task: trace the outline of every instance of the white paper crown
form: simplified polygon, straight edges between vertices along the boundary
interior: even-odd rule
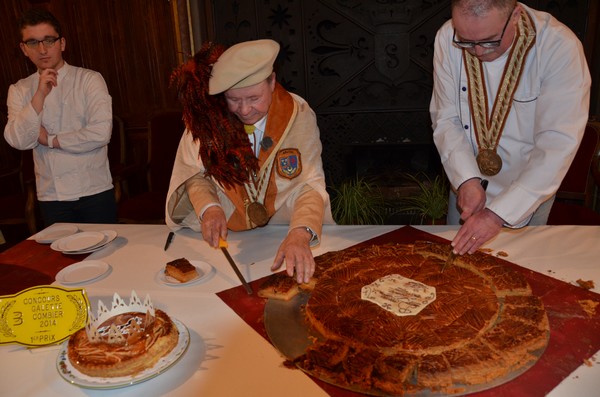
[[[128,338],[123,334],[129,334],[142,332],[147,324],[150,324],[153,320],[155,315],[155,311],[149,295],[146,295],[144,302],[141,301],[134,290],[132,290],[130,300],[128,305],[117,293],[114,294],[112,304],[110,311],[106,306],[101,299],[98,302],[98,309],[95,317],[90,308],[88,311],[88,322],[86,326],[86,332],[90,341],[93,343],[101,341],[103,336],[108,335],[108,340],[104,339],[109,343],[122,343]],[[101,325],[111,318],[128,312],[136,312],[146,314],[146,320],[143,327],[139,318],[129,324],[113,324],[100,328]]]

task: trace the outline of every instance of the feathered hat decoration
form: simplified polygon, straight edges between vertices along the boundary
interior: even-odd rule
[[[187,129],[194,139],[200,141],[199,155],[206,169],[205,176],[212,177],[224,187],[229,188],[249,182],[249,173],[258,171],[258,161],[252,150],[248,136],[244,129],[242,122],[232,113],[228,109],[224,94],[209,95],[209,83],[212,67],[219,57],[225,50],[223,46],[209,42],[203,45],[201,49],[193,58],[173,71],[171,75],[170,84],[176,88],[179,99],[183,106],[183,120]]]

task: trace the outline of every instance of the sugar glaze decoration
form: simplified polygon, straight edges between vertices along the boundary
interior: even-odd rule
[[[435,287],[428,286],[422,283],[402,276],[398,274],[390,274],[362,287],[361,292],[361,298],[374,303],[398,316],[408,316],[417,314],[436,299],[436,291]]]

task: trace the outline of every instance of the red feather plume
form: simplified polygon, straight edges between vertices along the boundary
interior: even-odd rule
[[[206,169],[205,175],[213,178],[224,187],[229,188],[249,182],[249,173],[258,171],[258,160],[253,152],[247,135],[240,120],[228,110],[224,94],[209,95],[208,91],[209,81],[213,65],[225,49],[223,46],[209,42],[204,44],[199,52],[190,60],[173,71],[170,83],[176,87],[179,99],[183,106],[183,119],[187,129],[192,135],[194,139],[200,141],[199,154]]]

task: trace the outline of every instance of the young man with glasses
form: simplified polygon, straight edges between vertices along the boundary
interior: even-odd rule
[[[106,149],[112,132],[112,101],[103,78],[99,73],[67,64],[62,57],[66,42],[59,22],[49,11],[33,7],[25,13],[19,22],[22,39],[20,46],[23,53],[37,68],[36,72],[10,86],[8,93],[8,121],[3,134],[10,145],[21,150],[33,149],[38,198],[42,217],[46,226],[59,222],[116,223],[116,205]]]
[[[450,194],[448,224],[458,224],[464,222],[452,242],[456,254],[471,253],[498,234],[503,226],[516,228],[528,225],[542,225],[546,223],[557,190],[571,163],[581,141],[588,117],[590,77],[581,43],[569,29],[549,14],[535,10],[513,0],[452,0],[452,19],[443,25],[436,36],[434,59],[434,90],[430,107],[435,141],[445,170],[453,188]],[[490,181],[486,191],[480,182],[484,179]]]

